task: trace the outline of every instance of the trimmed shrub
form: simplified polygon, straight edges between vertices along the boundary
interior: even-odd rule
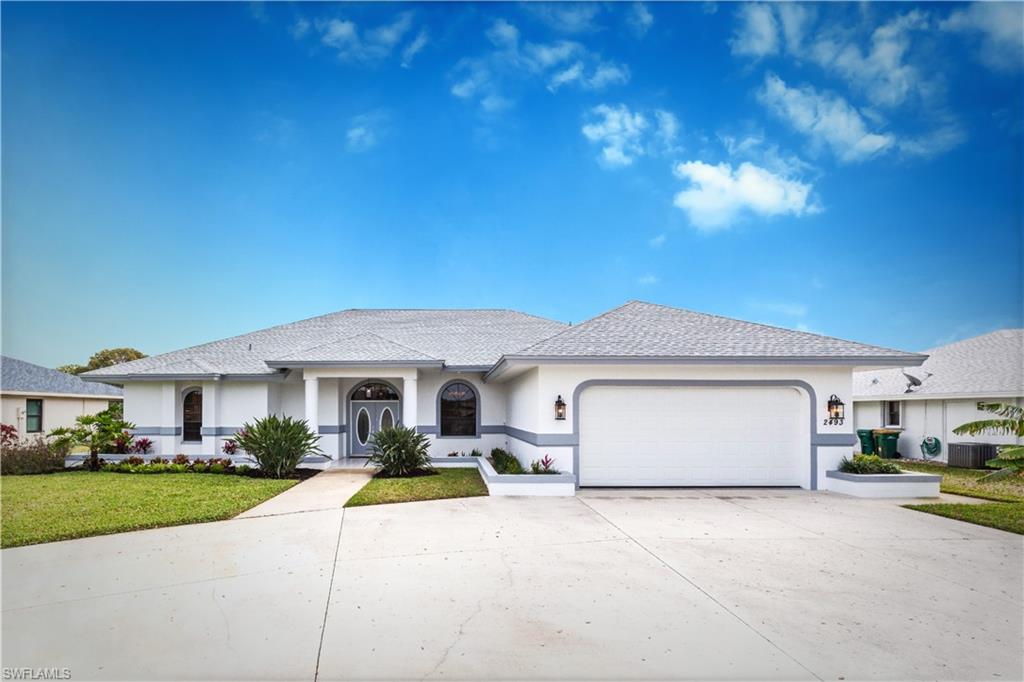
[[[860,474],[898,474],[902,472],[898,465],[891,460],[882,458],[875,455],[855,455],[852,460],[844,457],[839,465],[838,470],[845,473]]]
[[[319,436],[313,433],[305,420],[295,420],[290,417],[281,417],[273,415],[257,420],[253,424],[245,423],[234,439],[238,447],[246,451],[256,462],[266,475],[275,478],[282,478],[293,473],[304,456],[308,454],[323,454],[318,445]]]
[[[0,475],[41,474],[62,470],[67,449],[58,445],[50,444],[42,436],[31,440],[4,446],[0,463]]]
[[[493,448],[490,455],[490,460],[495,469],[498,474],[521,474],[525,473],[523,466],[515,456],[500,448]]]
[[[429,453],[429,440],[425,435],[417,433],[414,429],[401,426],[382,429],[371,437],[369,463],[379,467],[378,476],[391,478],[398,477],[406,477],[433,471]]]

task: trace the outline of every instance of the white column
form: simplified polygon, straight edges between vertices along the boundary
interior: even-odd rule
[[[210,381],[202,383],[203,397],[203,431],[202,440],[203,450],[202,454],[209,454],[219,458],[222,454],[217,445],[218,439],[217,435],[206,435],[215,433],[214,429],[220,426],[219,391],[219,383]]]
[[[161,436],[154,438],[154,442],[159,443],[159,448],[156,452],[162,456],[174,456],[177,443],[180,442],[181,435],[175,437],[173,429],[180,426],[177,417],[177,389],[174,381],[167,381],[162,384],[161,391],[161,400],[160,423],[155,426],[161,427]]]
[[[418,424],[418,382],[417,378],[414,374],[413,376],[404,378],[403,389],[402,422],[404,426],[415,428]]]
[[[305,417],[311,431],[319,437],[319,391],[318,378],[305,378]]]

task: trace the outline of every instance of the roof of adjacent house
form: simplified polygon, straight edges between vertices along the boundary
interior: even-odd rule
[[[652,358],[682,360],[833,362],[860,365],[921,364],[923,356],[813,334],[634,301],[575,326],[510,310],[347,310],[89,372],[83,376],[94,381],[235,375],[261,376],[275,374],[279,369],[321,365],[429,366],[484,370],[496,367],[503,360],[578,358]]]
[[[779,360],[848,359],[856,361],[905,358],[908,363],[918,364],[924,357],[913,354],[815,334],[638,301],[633,301],[563,331],[516,353],[514,358],[567,358],[571,357],[620,358],[653,357],[699,359],[764,359]]]
[[[1024,329],[1004,329],[935,348],[926,352],[929,357],[921,367],[907,373],[922,381],[921,385],[907,393],[909,379],[898,369],[856,372],[854,376],[854,399],[912,399],[934,397],[959,397],[972,398],[1024,396]]]
[[[65,394],[79,396],[84,395],[104,397],[118,397],[122,395],[122,389],[112,386],[87,382],[76,376],[3,355],[0,359],[0,391],[39,394]]]

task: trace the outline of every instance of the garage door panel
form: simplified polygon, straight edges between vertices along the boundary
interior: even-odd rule
[[[796,390],[785,388],[740,388],[599,386],[586,389],[580,397],[580,483],[585,486],[616,485],[640,486],[799,485],[807,451],[806,444],[800,446],[802,398]]]

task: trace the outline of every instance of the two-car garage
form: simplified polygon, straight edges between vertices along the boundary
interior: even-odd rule
[[[805,395],[795,387],[771,386],[592,385],[580,391],[578,406],[580,486],[797,486],[806,480],[810,464]]]

